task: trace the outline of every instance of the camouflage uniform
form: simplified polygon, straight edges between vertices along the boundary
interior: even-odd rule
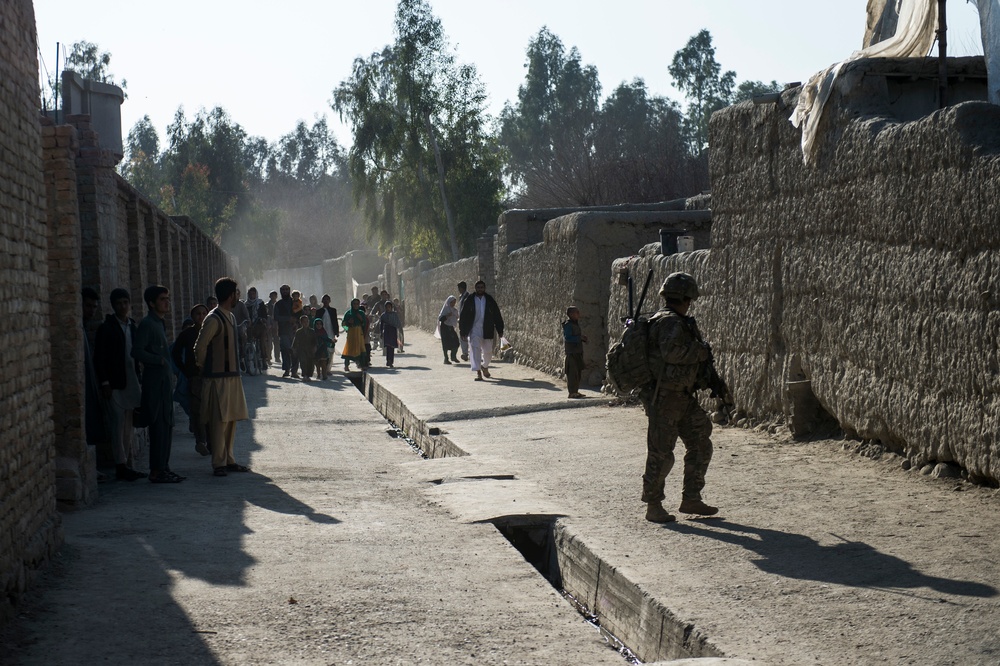
[[[642,502],[654,503],[663,502],[665,480],[674,463],[674,446],[679,435],[685,445],[683,492],[683,500],[700,500],[713,450],[711,439],[712,423],[700,406],[695,396],[701,366],[709,357],[709,350],[702,340],[693,318],[680,315],[668,307],[656,313],[651,321],[649,358],[652,371],[659,379],[659,389],[655,384],[641,393],[648,420],[647,443],[647,457],[643,482]]]

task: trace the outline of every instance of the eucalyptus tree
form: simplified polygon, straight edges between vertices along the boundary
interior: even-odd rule
[[[756,95],[781,91],[782,87],[778,82],[744,81],[736,86],[736,72],[729,70],[723,72],[721,64],[716,60],[712,36],[708,30],[704,29],[689,39],[685,47],[676,52],[669,69],[675,85],[688,98],[688,104],[685,125],[692,152],[701,155],[708,146],[708,124],[712,113],[731,104],[750,99]]]
[[[335,89],[333,107],[352,128],[353,143],[346,160],[357,203],[362,206],[369,237],[386,246],[400,243],[433,256],[449,255],[454,260],[471,247],[476,235],[496,220],[502,190],[496,146],[486,129],[485,92],[473,66],[457,64],[441,23],[425,0],[400,0],[395,16],[395,42],[365,59],[356,59],[351,76]]]
[[[708,185],[707,172],[700,161],[688,151],[683,128],[683,117],[676,103],[661,96],[650,96],[643,80],[638,78],[629,83],[621,83],[603,103],[596,127],[594,146],[594,159],[602,188],[601,195],[602,203],[648,203],[684,197],[705,189]]]
[[[508,154],[507,174],[523,205],[541,206],[585,205],[598,203],[600,183],[592,168],[595,126],[599,114],[601,88],[596,67],[582,64],[580,52],[574,47],[568,53],[558,37],[544,27],[529,43],[526,53],[526,77],[518,92],[517,102],[506,104],[501,115],[501,141]]]

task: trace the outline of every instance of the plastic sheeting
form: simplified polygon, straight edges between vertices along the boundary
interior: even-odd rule
[[[858,59],[877,57],[893,58],[898,57],[925,57],[934,43],[937,21],[937,0],[889,0],[898,2],[898,22],[895,34],[876,44],[855,52],[848,58],[814,75],[805,85],[791,118],[792,124],[802,130],[801,142],[804,162],[808,165],[814,155],[818,129],[825,105],[829,98],[839,74],[845,65]],[[981,4],[999,5],[1000,0],[979,0]]]
[[[1000,105],[1000,0],[978,0],[977,4],[980,17],[980,25],[988,75],[988,81],[989,103]]]

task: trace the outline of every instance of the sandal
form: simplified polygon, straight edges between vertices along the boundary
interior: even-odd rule
[[[249,472],[252,470],[248,467],[243,465],[237,464],[230,464],[225,466],[225,470],[235,472]]]
[[[228,475],[226,469],[223,467],[213,468],[213,475],[217,477],[224,477]]]
[[[184,479],[167,473],[161,473],[154,476],[152,473],[149,477],[149,481],[152,483],[179,483]]]

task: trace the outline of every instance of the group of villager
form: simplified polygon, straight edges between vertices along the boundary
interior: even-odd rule
[[[169,290],[161,285],[149,286],[142,296],[149,313],[137,324],[129,315],[132,301],[126,289],[116,288],[109,294],[112,311],[96,331],[92,353],[86,353],[87,407],[88,423],[105,423],[118,478],[131,481],[148,477],[152,483],[178,483],[186,479],[169,469],[174,424],[175,366],[184,380],[186,404],[199,453],[211,455],[213,475],[224,476],[231,472],[249,472],[249,468],[236,462],[233,453],[236,423],[249,417],[241,379],[238,356],[237,318],[233,311],[239,302],[238,284],[227,276],[216,281],[213,308],[198,303],[190,309],[190,321],[172,345],[168,344],[166,318],[172,309]],[[134,427],[147,427],[149,439],[149,475],[134,469]],[[99,296],[93,289],[83,289],[84,323],[92,319],[98,308]]]

